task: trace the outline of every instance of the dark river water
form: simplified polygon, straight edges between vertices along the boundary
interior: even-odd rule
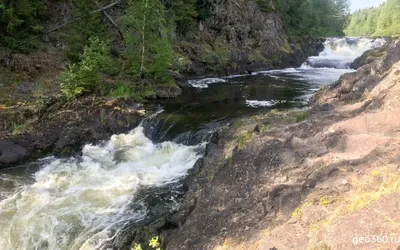
[[[295,68],[258,72],[248,75],[193,80],[188,82],[191,87],[180,98],[158,102],[163,111],[144,121],[142,125],[125,134],[113,135],[108,141],[100,142],[96,145],[86,145],[80,154],[67,158],[50,157],[25,164],[15,168],[0,171],[0,249],[14,250],[49,249],[81,250],[98,249],[118,244],[121,235],[134,225],[178,209],[182,195],[181,184],[188,172],[203,155],[209,132],[228,119],[267,111],[273,109],[306,108],[308,100],[318,89],[337,80],[342,74],[354,71],[348,68],[350,63],[368,49],[382,45],[384,41],[380,39],[356,38],[328,38],[325,44],[325,50],[318,56],[309,58],[300,68]]]
[[[209,125],[211,126],[217,121],[265,112],[272,109],[301,109],[307,107],[309,98],[323,86],[331,83],[338,79],[342,74],[354,71],[350,69],[314,68],[304,65],[300,68],[294,69],[294,68],[253,73],[252,75],[231,76],[224,78],[210,78],[190,81],[191,85],[195,86],[188,89],[185,94],[176,99],[160,101],[159,103],[162,107],[164,111],[157,117],[163,120],[162,125],[158,129],[158,139],[172,140],[178,135],[184,132],[200,130]],[[162,129],[164,137],[160,138],[160,131]]]

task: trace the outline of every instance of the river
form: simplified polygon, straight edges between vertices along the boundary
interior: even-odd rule
[[[68,158],[49,157],[13,168],[1,170],[0,175],[0,249],[28,250],[33,249],[98,249],[115,244],[123,230],[137,223],[142,223],[178,209],[183,194],[182,183],[188,172],[203,155],[207,141],[214,130],[219,128],[232,118],[255,114],[273,109],[301,109],[306,107],[308,99],[320,88],[337,80],[342,74],[352,72],[349,66],[353,60],[370,48],[382,46],[385,40],[362,38],[327,38],[324,49],[319,56],[309,58],[301,67],[257,72],[246,75],[201,79],[188,81],[190,87],[185,94],[176,99],[159,101],[160,110],[127,134],[114,135],[107,141],[94,145],[85,145],[81,154]]]

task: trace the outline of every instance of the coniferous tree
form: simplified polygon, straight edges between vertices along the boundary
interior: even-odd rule
[[[5,0],[0,2],[0,43],[12,49],[24,52],[28,52],[36,47],[34,42],[30,39],[43,31],[43,27],[42,23],[47,14],[46,0],[29,1],[27,0]]]
[[[387,0],[385,3],[378,7],[370,8],[362,10],[357,11],[351,15],[350,21],[348,25],[345,30],[345,34],[349,36],[381,36],[400,35],[400,0]]]

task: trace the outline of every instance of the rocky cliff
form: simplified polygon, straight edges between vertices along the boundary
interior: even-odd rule
[[[211,16],[203,22],[198,22],[197,28],[184,37],[179,38],[175,47],[180,54],[187,57],[187,67],[184,73],[190,76],[221,75],[237,74],[249,71],[264,70],[274,68],[296,67],[301,65],[308,56],[315,55],[324,48],[320,39],[312,39],[292,44],[288,43],[288,38],[279,15],[274,10],[272,0],[269,9],[261,8],[257,1],[225,0],[213,0],[211,6]]]
[[[184,205],[179,212],[166,221],[178,228],[163,231],[167,244],[167,249],[280,249],[396,249],[398,245],[398,209],[400,205],[399,134],[400,57],[399,52],[400,40],[394,40],[384,48],[370,51],[360,59],[357,72],[344,75],[339,81],[319,92],[307,114],[296,112],[274,112],[242,119],[220,134],[210,145],[203,166],[189,182],[189,188]],[[373,236],[384,237],[387,241],[372,241]],[[246,134],[247,141],[240,140]]]

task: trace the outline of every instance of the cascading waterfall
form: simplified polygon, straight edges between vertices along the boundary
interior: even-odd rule
[[[354,72],[355,70],[350,68],[351,63],[365,52],[368,50],[375,48],[382,47],[386,42],[385,40],[380,38],[376,39],[368,38],[337,38],[333,37],[327,39],[324,43],[324,50],[317,56],[310,57],[298,68],[294,68],[279,70],[274,70],[255,73],[258,74],[264,74],[280,78],[296,78],[307,82],[308,83],[315,84],[320,86],[330,84],[334,82],[340,78],[340,76],[346,73]]]
[[[360,57],[365,51],[382,46],[387,42],[383,39],[359,38],[327,38],[324,44],[324,50],[317,56],[309,57],[302,67],[309,66],[316,68],[327,68],[346,69],[350,68],[350,64],[358,57]]]
[[[32,249],[64,249],[68,250],[77,249],[96,249],[116,237],[120,229],[127,223],[133,223],[145,219],[148,208],[136,197],[141,189],[159,187],[179,182],[186,176],[188,171],[202,155],[205,143],[195,146],[187,146],[171,142],[154,143],[143,134],[144,127],[140,126],[127,134],[113,135],[109,141],[99,145],[86,145],[82,152],[82,156],[63,159],[52,158],[42,159],[39,170],[31,176],[21,179],[9,174],[0,174],[0,183],[10,183],[0,186],[0,249],[13,249],[17,250]]]
[[[334,37],[328,37],[324,43],[324,50],[317,56],[311,56],[298,68],[288,68],[284,69],[255,72],[251,75],[268,75],[276,79],[294,78],[303,79],[309,83],[320,84],[329,84],[339,79],[340,76],[345,73],[353,72],[354,70],[350,68],[351,63],[357,58],[361,56],[366,51],[375,48],[381,47],[386,43],[385,39],[381,38],[376,39],[356,37],[353,38],[349,37],[340,38]],[[246,76],[248,75],[236,76],[228,76],[220,78],[209,78],[197,80],[191,80],[187,83],[193,87],[198,88],[208,88],[209,84],[220,83],[224,83],[229,82],[229,79]],[[264,106],[268,106],[271,104],[265,102]],[[253,101],[252,106],[258,106]]]

